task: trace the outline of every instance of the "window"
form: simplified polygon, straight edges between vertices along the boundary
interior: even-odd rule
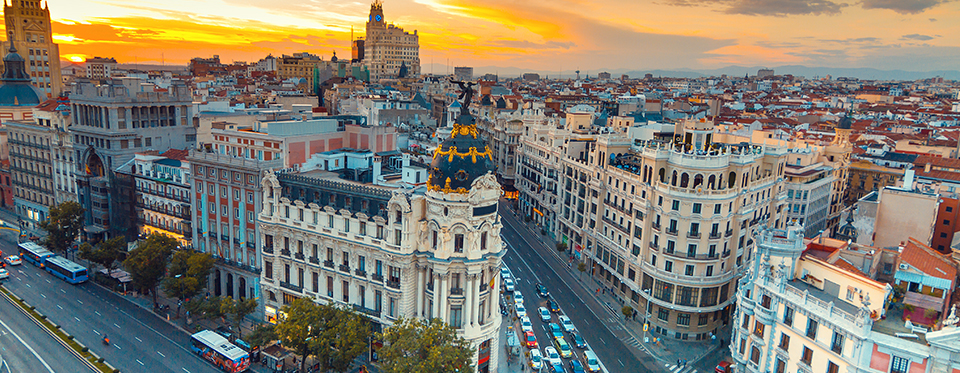
[[[838,373],[839,369],[838,365],[832,362],[833,361],[828,361],[827,373]]]
[[[831,351],[832,351],[838,354],[842,354],[843,345],[844,341],[844,336],[841,334],[835,331],[833,334],[831,346]]]
[[[756,346],[752,346],[751,350],[751,354],[750,361],[754,364],[759,364],[760,357],[761,353],[760,349]]]
[[[761,338],[763,338],[764,337],[765,325],[759,321],[755,321],[755,326],[753,334]]]
[[[721,212],[721,204],[715,204],[714,207],[714,214],[720,214]]]
[[[783,360],[779,357],[777,357],[776,360],[776,364],[775,373],[785,373],[785,361]]]
[[[312,274],[312,288],[313,292],[318,292],[319,290],[319,274],[316,272],[311,272]]]
[[[697,214],[701,213],[701,209],[702,207],[701,203],[694,203],[692,208],[692,212]]]
[[[673,200],[672,205],[672,210],[674,211],[678,211],[680,208],[680,201],[678,200]]]
[[[454,242],[454,246],[455,252],[459,253],[463,253],[464,238],[463,234],[455,234]]]
[[[705,276],[707,276],[708,277],[713,275],[713,270],[714,266],[712,265],[708,265],[706,268]]]
[[[817,331],[818,327],[818,322],[812,319],[808,319],[807,329],[806,332],[806,336],[810,338],[811,339],[816,340]]]
[[[749,329],[749,315],[744,314],[743,317],[743,319],[741,327],[744,329]]]
[[[685,270],[685,275],[688,276],[693,276],[694,272],[694,265],[686,265]]]
[[[486,250],[487,244],[487,234],[488,233],[484,232],[481,234],[480,249],[481,250]]]
[[[347,281],[343,281],[342,286],[342,299],[344,303],[349,303],[349,295],[350,291],[349,282]]]
[[[667,272],[672,272],[673,262],[668,260],[666,260],[664,270]]]
[[[677,315],[677,325],[680,326],[689,326],[690,322],[690,314],[681,314],[683,313]]]
[[[450,312],[450,325],[456,328],[460,328],[462,325],[462,306],[452,306]]]
[[[808,366],[811,364],[812,360],[813,351],[807,347],[805,346],[804,345],[803,352],[801,358],[801,362],[802,362]]]
[[[707,324],[708,320],[708,314],[699,314],[698,319],[698,326],[702,326]]]
[[[745,353],[746,344],[746,340],[745,338],[741,338],[740,341],[739,350],[739,354],[742,355]]]
[[[349,266],[349,252],[345,251],[342,251],[342,265],[345,266]]]
[[[771,297],[768,295],[764,294],[762,297],[761,304],[764,308],[770,309],[771,305]]]
[[[273,279],[273,271],[272,262],[270,261],[264,261],[264,269],[265,277],[269,279]]]
[[[793,309],[789,307],[785,307],[784,314],[783,323],[788,326],[792,326],[793,321],[794,311]]]
[[[891,366],[890,369],[890,373],[907,373],[909,369],[910,361],[911,360],[903,358],[896,356],[892,356]]]
[[[659,320],[663,321],[667,321],[669,318],[669,310],[664,308],[659,308],[658,316]]]
[[[783,333],[781,333],[781,338],[778,346],[781,350],[785,351],[789,351],[789,344],[790,338],[787,334]]]

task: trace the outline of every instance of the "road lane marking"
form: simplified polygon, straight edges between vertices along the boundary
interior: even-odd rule
[[[115,346],[119,351],[121,349],[118,345],[114,344],[114,348]]]
[[[84,304],[83,303],[81,300],[77,299],[77,300],[80,304]]]
[[[160,356],[165,358],[166,356],[160,352],[158,350],[157,352]]]
[[[57,307],[61,310],[63,310],[62,305],[61,307],[58,303]]]
[[[136,337],[135,338],[137,341],[142,343],[142,340],[140,338]]]
[[[78,322],[82,321],[78,318],[76,317],[75,317],[73,318]]]
[[[25,283],[27,287],[32,287],[29,283]]]
[[[189,371],[185,368],[183,368],[181,369],[188,373],[190,373],[190,371]]]
[[[97,311],[95,311],[95,314],[99,316],[103,316]]]
[[[45,300],[46,296],[42,293],[40,294],[42,298],[43,297]]]
[[[118,328],[120,328],[120,326],[118,324],[114,323],[114,326]]]
[[[50,283],[52,282],[48,279],[46,279],[47,284],[48,283]]]
[[[44,359],[30,346],[15,332],[5,323],[0,319],[0,324],[8,331],[13,335],[42,363],[47,369],[50,373],[54,373],[54,371]]]
[[[137,362],[142,366],[144,366],[144,363],[137,359],[136,362]]]
[[[93,331],[99,336],[100,335],[102,334],[96,330]]]
[[[66,294],[65,290],[64,289],[60,289],[61,292],[65,294]]]

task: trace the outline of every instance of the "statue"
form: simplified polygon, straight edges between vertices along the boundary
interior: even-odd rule
[[[943,325],[946,326],[950,326],[955,327],[960,326],[960,316],[957,315],[957,304],[952,305],[950,315],[944,320]]]
[[[474,82],[465,82],[461,81],[451,80],[452,83],[457,83],[462,91],[458,98],[463,99],[462,104],[464,110],[469,110],[470,103],[473,95],[475,91],[472,87],[477,84]]]

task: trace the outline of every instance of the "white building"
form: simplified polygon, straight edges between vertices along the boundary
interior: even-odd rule
[[[366,31],[364,47],[364,61],[369,67],[370,79],[374,81],[385,78],[397,78],[403,65],[407,70],[407,77],[415,77],[420,75],[419,37],[415,29],[413,33],[405,32],[403,28],[387,23],[384,17],[382,2],[377,0],[372,3],[368,21],[366,25]]]

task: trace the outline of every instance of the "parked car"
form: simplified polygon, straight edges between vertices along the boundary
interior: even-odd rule
[[[715,368],[715,373],[732,373],[733,369],[732,371],[731,363],[727,361],[721,361]]]
[[[538,349],[532,349],[528,352],[530,352],[530,367],[534,370],[538,370],[542,369],[543,365],[543,357],[541,353]]]
[[[531,349],[535,349],[539,346],[537,342],[536,337],[533,331],[528,331],[526,332],[525,333],[525,342],[527,346],[527,348]]]
[[[570,334],[573,341],[573,343],[577,348],[584,349],[586,348],[586,344],[585,341],[581,335],[577,332],[574,332]]]
[[[517,316],[522,318],[527,316],[527,313],[525,307],[521,304],[517,304],[516,307]]]
[[[583,365],[579,360],[573,359],[572,359],[569,364],[572,372],[575,373],[585,373],[585,369]]]
[[[513,295],[513,299],[515,303],[516,304],[521,305],[519,304],[523,304],[524,299],[522,293],[518,291],[515,291]]]
[[[572,350],[567,342],[562,338],[554,338],[554,344],[559,352],[562,358],[572,358]]]
[[[531,321],[529,317],[525,316],[520,319],[521,324],[521,328],[524,332],[533,330]]]
[[[583,357],[586,367],[589,372],[600,372],[600,368],[599,363],[597,356],[594,352],[590,350],[583,351]]]
[[[12,266],[19,265],[23,262],[22,261],[20,257],[16,255],[11,255],[4,258],[4,262]]]
[[[562,360],[560,356],[555,347],[551,346],[547,346],[544,350],[544,357],[550,365],[554,365],[559,364],[562,366]]]
[[[538,310],[540,317],[543,322],[549,322],[553,319],[552,318],[551,314],[547,308],[543,307],[539,307]]]
[[[514,281],[510,278],[504,278],[503,281],[503,286],[506,291],[511,293],[515,291],[515,286]]]
[[[551,368],[550,372],[553,373],[565,373],[562,363],[556,363],[551,366]]]
[[[0,279],[5,279],[9,278],[9,271],[5,270],[7,269],[0,268]]]
[[[548,302],[548,306],[551,311],[552,312],[556,313],[560,313],[560,308],[558,304],[555,300],[551,299]]]
[[[560,316],[559,319],[560,323],[566,333],[572,333],[576,331],[576,329],[570,318],[566,316]]]
[[[505,279],[506,278],[511,278],[512,276],[508,268],[505,265],[500,268],[501,273],[501,277]]]
[[[549,292],[545,286],[539,283],[536,286],[538,294],[542,297],[549,297]]]

